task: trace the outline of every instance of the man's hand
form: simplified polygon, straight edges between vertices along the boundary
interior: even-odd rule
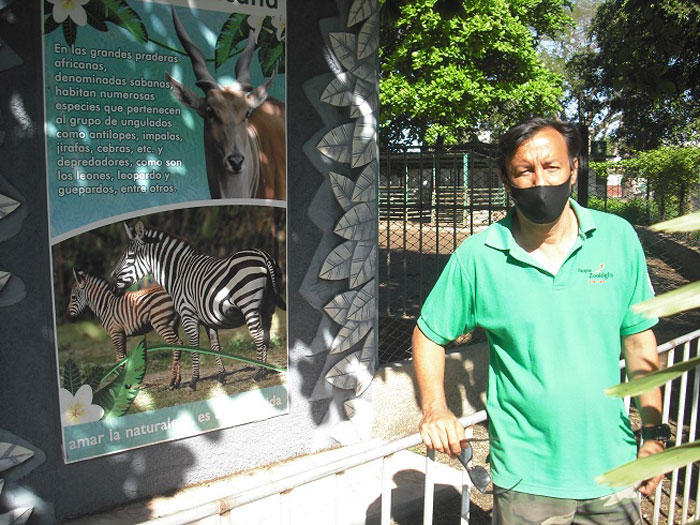
[[[638,458],[641,458],[655,454],[663,451],[665,447],[663,443],[655,440],[647,440],[649,441],[644,441],[638,453]],[[653,494],[657,486],[664,476],[662,473],[661,475],[642,481],[638,488],[639,492],[645,496],[649,496]]]
[[[466,439],[465,429],[451,411],[446,408],[442,407],[434,410],[429,408],[424,410],[423,417],[419,425],[419,431],[423,441],[427,448],[436,450],[451,455],[456,455],[460,453],[462,449],[461,442]]]
[[[414,330],[412,342],[414,365],[420,394],[423,417],[419,425],[419,431],[424,443],[428,448],[452,455],[460,454],[462,448],[460,442],[466,437],[464,428],[455,416],[447,407],[444,387],[445,353],[444,348],[429,339],[416,326]]]

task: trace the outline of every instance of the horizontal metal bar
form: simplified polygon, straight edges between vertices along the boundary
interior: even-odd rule
[[[405,449],[419,445],[422,441],[421,435],[417,433],[412,435],[384,444],[370,450],[366,450],[339,460],[333,461],[275,481],[266,480],[263,484],[230,496],[209,502],[190,509],[159,518],[143,522],[150,525],[173,525],[187,523],[227,512],[235,508],[294,488],[378,459]],[[485,421],[487,417],[486,411],[482,410],[474,414],[459,419],[460,423],[466,427]]]

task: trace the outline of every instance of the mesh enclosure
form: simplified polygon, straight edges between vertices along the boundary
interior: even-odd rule
[[[379,191],[379,364],[399,361],[411,357],[411,335],[422,305],[453,251],[464,239],[504,217],[511,203],[498,176],[494,146],[479,143],[450,148],[424,148],[386,149],[381,152]],[[588,207],[620,215],[635,225],[646,225],[700,210],[700,187],[679,188],[674,192],[658,192],[644,179],[610,175],[605,179],[596,177],[592,172],[588,178]],[[666,236],[693,251],[700,251],[700,235],[696,233],[644,238],[646,252],[655,260],[650,267],[653,281],[664,280],[664,265],[678,277],[680,268],[659,240]],[[463,336],[451,345],[485,341],[485,334],[480,329]],[[655,285],[657,294],[669,287]],[[578,187],[574,186],[574,199],[578,196]],[[697,322],[690,314],[689,324]],[[580,176],[579,182],[587,177]]]

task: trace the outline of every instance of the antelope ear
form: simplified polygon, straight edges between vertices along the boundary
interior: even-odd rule
[[[271,85],[274,78],[274,73],[268,81],[263,84],[259,86],[253,91],[247,95],[248,104],[251,110],[256,108],[263,104],[267,99],[269,95],[269,89]]]
[[[83,285],[85,281],[86,277],[86,275],[84,271],[74,266],[73,271],[73,275],[75,280],[79,285]]]
[[[203,119],[206,115],[206,100],[199,96],[189,88],[173,78],[167,73],[165,73],[166,80],[171,84],[173,95],[183,104],[195,110]]]

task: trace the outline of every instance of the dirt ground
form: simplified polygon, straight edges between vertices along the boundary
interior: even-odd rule
[[[652,283],[657,294],[672,290],[688,283],[671,261],[667,261],[655,254],[653,248],[644,246],[648,255],[647,262]],[[660,320],[654,330],[659,344],[700,328],[700,310],[695,310]],[[490,525],[493,501],[491,496],[474,492],[471,497],[471,508],[470,525]],[[434,523],[438,525],[452,525],[460,522],[460,500],[457,495],[435,504]],[[672,480],[669,474],[662,482],[662,494],[659,512],[661,524],[682,523],[681,509],[677,498],[673,516],[669,520],[669,498]],[[475,441],[473,442],[474,454],[473,464],[488,466],[487,458],[489,450],[487,425],[481,424],[473,427]],[[642,498],[642,512],[645,525],[652,523],[654,511],[654,500],[649,498]],[[698,468],[696,464],[693,469],[695,480],[691,483],[689,505],[691,511],[695,511],[695,495],[697,491]],[[423,515],[414,515],[394,522],[398,525],[421,525]],[[452,459],[445,455],[438,454],[438,461],[445,463],[456,469],[462,469],[461,465],[456,459]],[[634,408],[630,416],[634,430],[638,430],[641,424]],[[678,481],[678,494],[682,495],[684,488],[683,484],[685,472],[682,469]],[[675,421],[670,421],[674,434],[677,429]],[[415,452],[424,453],[420,448],[415,448]],[[682,430],[687,433],[689,429],[685,426]],[[662,357],[662,366],[665,362],[665,356]]]

